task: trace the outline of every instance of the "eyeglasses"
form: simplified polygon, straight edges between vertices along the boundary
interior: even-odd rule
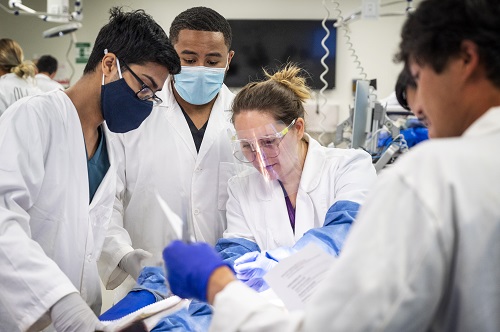
[[[242,139],[237,139],[235,135],[232,138],[234,148],[233,153],[234,157],[240,161],[247,163],[255,161],[258,149],[263,158],[270,158],[277,157],[280,152],[279,145],[284,137],[289,131],[295,123],[297,119],[294,119],[291,124],[276,134],[263,136],[261,138],[252,140]]]
[[[162,103],[162,99],[157,96],[156,95],[151,88],[140,79],[130,68],[127,64],[122,61],[123,66],[128,70],[141,85],[141,89],[140,90],[136,92],[136,97],[141,100],[150,100],[152,101],[154,106],[157,106]]]

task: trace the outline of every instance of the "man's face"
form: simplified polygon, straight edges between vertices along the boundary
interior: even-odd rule
[[[139,65],[133,64],[129,65],[130,69],[137,75],[138,79],[129,71],[124,71],[122,75],[127,83],[135,93],[143,88],[142,84],[145,84],[154,93],[160,91],[163,87],[165,81],[169,73],[167,68],[156,63],[149,62],[143,65]]]
[[[219,32],[215,32],[191,30],[181,30],[178,36],[178,41],[173,45],[180,58],[182,66],[202,66],[214,68],[224,68],[230,62],[234,52],[229,52],[228,46],[226,46],[223,33]]]
[[[406,89],[406,98],[408,105],[410,109],[415,115],[424,125],[428,127],[429,126],[429,122],[423,110],[422,104],[420,100],[417,95],[417,88],[409,86]]]
[[[460,136],[465,129],[464,124],[464,119],[466,116],[461,100],[461,90],[458,78],[458,73],[460,62],[458,59],[450,59],[444,70],[438,75],[430,65],[422,65],[418,64],[414,61],[410,61],[410,71],[417,84],[416,98],[420,104],[419,109],[419,118],[425,122],[428,126],[429,132],[431,138]]]

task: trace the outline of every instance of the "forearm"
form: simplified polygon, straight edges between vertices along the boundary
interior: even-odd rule
[[[209,279],[209,282],[207,290],[207,299],[210,304],[214,303],[215,296],[227,286],[231,282],[236,280],[235,276],[229,267],[225,266],[222,266],[213,271]]]

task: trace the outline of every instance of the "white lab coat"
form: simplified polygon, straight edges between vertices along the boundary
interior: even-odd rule
[[[157,264],[162,262],[162,250],[175,236],[170,230],[155,196],[155,189],[174,212],[188,222],[197,240],[214,244],[222,235],[226,227],[225,212],[225,203],[227,199],[227,182],[230,177],[232,154],[227,129],[232,126],[229,120],[231,115],[230,108],[234,96],[224,84],[218,95],[212,110],[200,149],[197,153],[192,135],[185,118],[173,95],[170,77],[159,94],[163,101],[159,107],[155,107],[152,113],[137,130],[117,135],[118,139],[113,147],[116,152],[118,166],[117,198],[111,224],[99,264],[101,277],[108,288],[115,288],[127,275],[117,267],[122,257],[136,247],[152,252],[153,257],[147,264]]]
[[[277,181],[268,184],[260,173],[256,170],[235,176],[229,182],[229,198],[227,204],[227,218],[228,226],[223,238],[244,238],[256,243],[261,250],[269,250],[284,246],[292,247],[309,229],[323,226],[328,209],[337,201],[344,200],[362,204],[366,196],[376,179],[376,173],[369,154],[361,150],[329,148],[322,146],[306,133],[304,137],[309,144],[297,194],[295,214],[295,235],[291,227],[284,196],[281,187]]]
[[[95,312],[99,314],[101,302],[100,284],[96,261],[99,256],[107,225],[111,217],[116,179],[113,155],[109,154],[110,167],[89,206],[89,191],[86,152],[81,125],[76,109],[65,93],[60,90],[29,97],[15,103],[0,119],[0,311],[0,331],[25,330],[44,315],[52,305],[66,295],[78,291]],[[109,151],[110,138],[106,137]]]
[[[19,77],[13,73],[10,73],[0,76],[0,117],[6,109],[16,101],[24,97],[40,93],[42,92],[36,85],[35,79],[31,78],[24,79]]]
[[[447,331],[459,332],[478,331],[500,331],[500,200],[500,155],[496,152],[500,143],[500,106],[490,110],[465,131],[462,137],[432,140],[421,144],[399,159],[394,166],[384,172],[362,208],[340,255],[306,307],[306,311],[286,314],[264,302],[260,296],[237,282],[231,283],[216,297],[212,331]]]
[[[37,74],[35,75],[36,85],[37,87],[44,92],[47,92],[58,89],[60,90],[64,90],[64,87],[58,82],[52,79],[48,76],[44,74]]]

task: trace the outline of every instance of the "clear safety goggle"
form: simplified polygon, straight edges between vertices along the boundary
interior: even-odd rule
[[[296,122],[295,118],[286,128],[274,134],[261,136],[253,139],[239,139],[235,134],[231,138],[233,149],[233,154],[236,159],[242,162],[251,163],[255,161],[257,153],[261,154],[263,158],[273,158],[278,156],[280,152],[279,146],[282,140]]]

